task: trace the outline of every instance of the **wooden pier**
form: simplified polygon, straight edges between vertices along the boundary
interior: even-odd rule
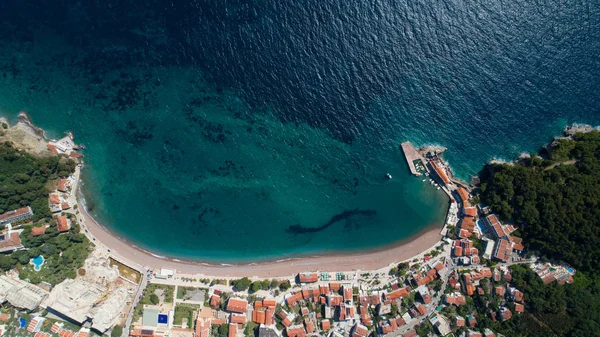
[[[422,156],[414,146],[409,142],[405,142],[400,145],[403,151],[408,165],[410,170],[413,175],[420,176],[421,174],[415,167],[414,161],[420,160],[423,166],[426,167],[425,164],[426,162]]]

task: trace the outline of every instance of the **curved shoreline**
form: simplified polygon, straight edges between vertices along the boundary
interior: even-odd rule
[[[166,268],[175,270],[180,273],[220,277],[247,277],[270,278],[278,277],[287,278],[300,272],[311,271],[334,272],[362,270],[376,270],[389,267],[393,264],[418,257],[441,242],[440,228],[429,228],[413,237],[405,239],[387,246],[354,254],[350,253],[346,254],[335,253],[330,255],[301,257],[283,257],[277,260],[252,263],[232,264],[218,264],[172,258],[156,254],[138,247],[122,238],[117,236],[104,226],[96,221],[88,212],[82,199],[81,191],[77,189],[77,202],[81,206],[78,217],[86,234],[94,244],[103,249],[107,249],[117,259],[141,270]]]
[[[94,219],[88,212],[85,203],[85,199],[81,190],[81,165],[75,175],[76,182],[73,188],[77,204],[81,205],[77,215],[84,233],[94,245],[109,252],[114,258],[139,270],[167,268],[176,270],[181,273],[220,277],[250,277],[269,278],[278,277],[287,278],[300,272],[311,271],[334,272],[344,272],[360,270],[366,271],[388,268],[393,264],[419,257],[432,248],[438,245],[442,237],[439,233],[443,224],[436,227],[428,226],[423,231],[402,240],[377,248],[360,250],[359,252],[335,252],[318,256],[286,256],[276,257],[272,260],[234,264],[224,263],[220,264],[167,257],[156,254],[141,248],[114,233]],[[17,124],[25,124],[33,135],[48,142],[43,129],[35,127],[27,113],[20,111]]]

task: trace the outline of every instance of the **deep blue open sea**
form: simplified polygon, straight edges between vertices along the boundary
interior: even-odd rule
[[[297,254],[318,254],[380,247],[409,237],[429,226],[442,223],[449,201],[441,192],[409,174],[398,145],[404,140],[447,146],[446,156],[458,176],[467,179],[493,157],[511,159],[522,152],[535,151],[571,123],[600,124],[600,1],[481,1],[298,0],[290,1],[238,0],[173,1],[32,1],[0,0],[0,114],[15,119],[19,110],[28,110],[34,122],[56,138],[71,129],[77,141],[86,145],[85,186],[90,209],[105,225],[132,241],[159,254],[213,261],[255,261]],[[385,180],[387,171],[395,178]]]

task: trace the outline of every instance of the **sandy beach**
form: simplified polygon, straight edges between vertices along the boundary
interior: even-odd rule
[[[164,268],[173,269],[180,273],[220,277],[248,277],[271,278],[279,277],[286,278],[299,272],[312,271],[324,271],[328,272],[362,270],[376,270],[387,267],[391,264],[411,259],[438,244],[441,238],[439,232],[441,227],[429,229],[415,237],[379,250],[375,250],[357,254],[345,254],[291,258],[280,261],[270,261],[253,264],[225,265],[218,265],[205,263],[162,258],[137,247],[116,236],[90,216],[82,206],[78,218],[84,222],[84,228],[88,230],[88,235],[100,249],[109,249],[111,254],[122,260],[130,261],[133,267],[144,267],[154,269]],[[78,196],[78,204],[83,205],[80,194]]]

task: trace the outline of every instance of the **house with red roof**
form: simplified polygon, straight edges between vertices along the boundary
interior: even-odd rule
[[[45,233],[47,226],[43,225],[45,226],[36,227],[32,227],[31,231],[31,235],[34,236],[39,236],[45,234]]]
[[[227,311],[238,313],[246,313],[248,304],[246,300],[234,298],[229,298],[226,308]]]
[[[220,296],[215,294],[213,294],[210,299],[209,304],[211,307],[215,308],[219,306],[220,302]]]
[[[317,282],[319,278],[317,273],[299,273],[298,276],[299,283],[313,283]]]
[[[446,304],[452,304],[458,306],[467,304],[466,303],[466,297],[459,292],[453,292],[455,293],[447,294],[445,295],[444,299]]]
[[[499,239],[496,243],[492,257],[494,259],[504,262],[508,262],[510,258],[510,256],[512,252],[512,246],[511,242],[505,239]]]
[[[297,302],[298,302],[303,299],[302,292],[298,292],[293,295],[291,295],[286,298],[286,302],[288,305],[289,306],[295,306]]]
[[[238,325],[234,323],[231,323],[229,324],[228,337],[236,337],[238,328]]]
[[[524,312],[524,305],[519,303],[515,303],[515,312],[520,313]]]
[[[505,307],[501,307],[499,310],[499,315],[498,315],[502,321],[508,320],[508,319],[512,318],[512,313],[509,309]]]
[[[57,226],[58,230],[60,233],[68,231],[70,227],[69,222],[66,216],[65,216],[62,215],[57,217]]]
[[[58,183],[57,190],[64,193],[68,192],[68,191],[70,187],[70,182],[68,179],[60,178],[59,180],[58,178]]]
[[[385,300],[389,300],[393,301],[406,296],[409,294],[410,288],[406,287],[396,290],[389,293],[384,293],[384,296]]]
[[[287,337],[306,337],[306,331],[303,325],[293,325],[295,326],[290,326],[286,328],[286,333]]]
[[[458,187],[456,191],[462,201],[465,202],[469,200],[469,195],[465,188],[461,187]]]
[[[344,285],[346,286],[343,286],[343,292],[344,300],[347,301],[351,301],[353,296],[353,292],[352,287],[348,286]]]
[[[241,324],[245,324],[246,322],[246,316],[241,314],[231,314],[230,317],[230,323]],[[261,323],[262,324],[264,324],[264,311],[263,313],[263,319]]]
[[[25,220],[31,218],[33,215],[32,207],[26,206],[15,210],[8,211],[4,213],[0,214],[0,225]]]
[[[198,317],[196,321],[196,323],[194,331],[195,332],[194,337],[209,337],[212,324],[210,319],[202,318]]]
[[[477,211],[476,207],[467,207],[463,209],[463,212],[465,216],[466,217],[475,218],[473,217],[477,216]]]

